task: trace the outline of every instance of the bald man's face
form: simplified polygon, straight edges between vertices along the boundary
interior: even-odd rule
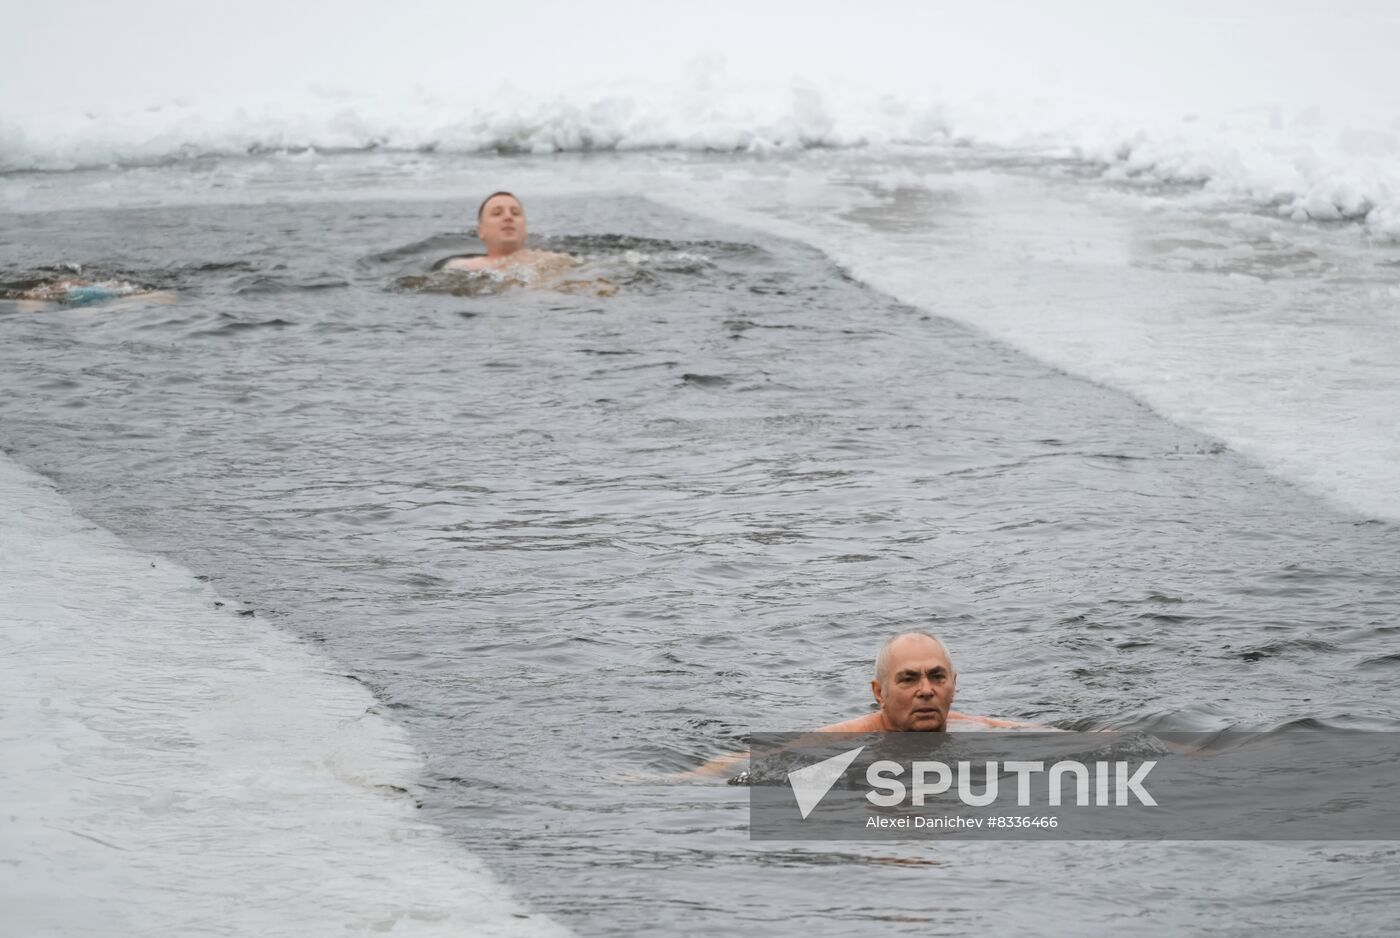
[[[886,724],[894,731],[945,732],[955,692],[956,676],[949,658],[942,645],[923,636],[909,636],[896,641],[888,650],[887,667],[883,682],[878,679],[872,682],[872,691],[884,714]]]

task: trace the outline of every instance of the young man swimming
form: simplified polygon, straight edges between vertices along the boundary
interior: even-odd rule
[[[513,194],[504,190],[490,194],[481,204],[478,211],[477,235],[487,248],[486,257],[454,257],[442,265],[442,269],[478,271],[485,270],[506,270],[526,266],[538,269],[561,270],[573,263],[573,258],[566,254],[532,250],[525,247],[527,235],[527,224],[522,202]]]
[[[61,276],[48,275],[35,280],[0,285],[0,299],[13,299],[17,310],[23,312],[44,311],[60,307],[84,307],[101,305],[106,309],[122,309],[152,303],[168,304],[175,302],[175,293],[165,290],[157,290],[141,284],[119,279],[90,280],[81,275],[78,265],[70,265]]]

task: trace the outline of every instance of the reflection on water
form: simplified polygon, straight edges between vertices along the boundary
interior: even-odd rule
[[[540,239],[539,246],[578,256],[580,276],[619,284],[612,298],[548,290],[439,290],[432,261],[471,246],[446,235],[438,208],[320,204],[62,213],[32,224],[19,263],[44,264],[77,243],[95,257],[124,254],[180,283],[181,303],[113,318],[3,317],[0,417],[4,446],[58,481],[83,511],[144,547],[171,553],[230,595],[324,648],[410,727],[429,760],[423,810],[500,870],[534,904],[588,934],[692,934],[722,926],[817,934],[964,932],[978,927],[1065,934],[1126,925],[1147,935],[1284,913],[1297,926],[1346,897],[1358,923],[1382,922],[1394,853],[1230,845],[857,845],[789,847],[748,842],[745,788],[635,779],[692,768],[754,729],[801,730],[864,712],[873,651],[888,632],[914,624],[942,634],[960,666],[959,709],[1074,727],[1266,728],[1292,720],[1393,729],[1396,528],[1336,515],[1211,441],[1163,421],[1128,398],[1036,363],[972,331],[869,291],[805,247],[698,222],[634,200],[531,201],[555,230],[630,232]],[[122,245],[136,223],[148,243]],[[1288,905],[1306,884],[1312,905]]]

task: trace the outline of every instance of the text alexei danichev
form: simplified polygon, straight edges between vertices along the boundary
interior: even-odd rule
[[[866,828],[891,829],[913,829],[926,828],[944,830],[950,829],[1011,828],[1041,828],[1052,829],[1058,827],[1058,818],[1054,816],[1020,817],[1016,816],[968,817],[954,816],[943,817],[909,816],[894,817],[873,815],[866,818]]]

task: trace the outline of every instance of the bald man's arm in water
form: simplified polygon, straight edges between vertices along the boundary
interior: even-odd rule
[[[1020,721],[950,712],[949,717],[949,730],[962,729],[966,730],[979,728],[990,729],[1028,729],[1048,731],[1054,731],[1052,727]]]
[[[1012,730],[1037,730],[1055,732],[1054,728],[1018,721],[965,714],[950,710],[948,717],[948,727],[949,731]],[[864,734],[886,732],[881,712],[877,711],[872,713],[817,729],[812,733],[839,733]],[[713,758],[687,775],[712,776],[725,774],[739,764],[750,760],[751,752],[746,751],[739,753],[729,753]],[[792,742],[790,746],[801,746],[807,740],[803,737]]]
[[[1038,725],[1017,721],[966,714],[955,711],[948,711],[948,730],[1000,729],[1047,729]],[[881,712],[877,711],[856,718],[820,728],[815,732],[832,733],[865,733],[890,731],[883,722]]]

